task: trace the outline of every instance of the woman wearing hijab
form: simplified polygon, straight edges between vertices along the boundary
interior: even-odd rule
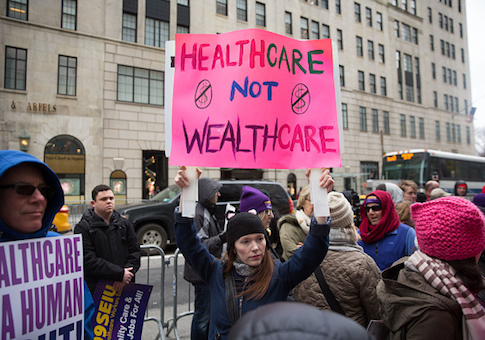
[[[376,190],[368,195],[360,208],[360,213],[362,221],[359,229],[362,240],[357,243],[363,247],[365,253],[371,256],[377,264],[381,271],[391,266],[394,262],[403,257],[412,254],[415,249],[415,232],[413,228],[405,224],[401,223],[390,194],[384,191]]]
[[[477,259],[485,248],[485,217],[474,204],[462,198],[450,196],[411,206],[412,217],[415,222],[416,233],[419,249],[409,257],[398,262],[383,272],[382,279],[377,287],[383,321],[392,333],[390,339],[420,339],[473,340],[484,339],[485,331],[485,310],[477,296],[485,287],[484,281],[477,264]]]

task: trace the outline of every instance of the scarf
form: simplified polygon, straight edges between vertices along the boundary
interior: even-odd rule
[[[302,209],[295,211],[295,216],[301,228],[305,234],[306,235],[308,235],[309,230],[311,221],[311,217],[310,217],[304,213],[303,209]]]
[[[358,251],[363,252],[363,248],[356,243],[357,239],[357,234],[354,230],[350,230],[347,228],[330,228],[329,237],[329,250],[343,252]]]
[[[456,276],[456,272],[452,266],[447,263],[435,258],[430,257],[417,249],[408,259],[404,265],[409,269],[421,273],[428,283],[433,287],[440,291],[440,293],[456,300],[459,304],[463,312],[463,338],[473,340],[483,339],[485,332],[485,311],[475,297],[461,281]]]
[[[381,202],[382,211],[382,218],[376,226],[371,225],[365,209],[365,204],[361,205],[360,209],[361,223],[359,227],[361,238],[366,243],[374,243],[382,239],[387,234],[397,229],[401,223],[390,194],[384,191],[376,190],[367,196],[373,195],[377,196]]]
[[[254,268],[250,266],[246,264],[245,264],[238,259],[236,259],[233,263],[236,272],[240,275],[247,278],[248,277],[249,277],[253,269]]]

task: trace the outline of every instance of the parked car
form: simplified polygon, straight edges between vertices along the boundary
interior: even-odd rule
[[[137,204],[132,204],[118,207],[119,212],[132,223],[136,232],[141,245],[153,244],[165,249],[167,244],[175,242],[173,226],[173,212],[175,207],[179,205],[180,197],[180,190],[175,184],[164,189],[156,195],[149,201]],[[230,204],[238,209],[243,186],[248,185],[258,189],[267,194],[271,199],[273,208],[280,216],[294,212],[294,207],[291,198],[281,184],[276,182],[266,181],[234,180],[220,180],[222,187],[220,191],[221,195],[216,206],[216,215],[221,225],[224,225],[226,205]]]
[[[69,222],[69,216],[70,210],[68,206],[67,205],[63,205],[57,214],[56,214],[52,224],[56,227],[51,229],[54,230],[60,233],[65,233],[71,231],[71,225]]]

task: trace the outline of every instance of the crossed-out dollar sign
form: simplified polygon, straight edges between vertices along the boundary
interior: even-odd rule
[[[301,114],[305,113],[308,109],[310,104],[310,96],[309,91],[306,85],[299,83],[294,88],[292,92],[292,96],[291,103],[293,112],[297,114]]]
[[[210,82],[206,79],[205,79],[201,81],[200,81],[197,87],[195,94],[195,104],[198,108],[203,109],[204,109],[209,106],[212,100],[212,86]]]

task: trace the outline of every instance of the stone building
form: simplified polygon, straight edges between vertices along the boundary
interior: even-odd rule
[[[90,200],[90,189],[100,183],[109,183],[116,189],[119,199],[140,200],[165,187],[172,181],[176,168],[169,166],[165,153],[164,96],[165,41],[175,39],[175,33],[220,33],[256,27],[297,39],[331,38],[337,42],[343,114],[343,141],[342,168],[334,168],[338,191],[352,187],[360,192],[365,179],[378,176],[383,152],[417,148],[427,148],[475,155],[473,125],[469,119],[471,96],[465,0],[380,0],[343,1],[339,0],[131,0],[107,1],[45,0],[41,1],[5,0],[0,2],[0,59],[3,64],[4,76],[0,78],[0,149],[19,149],[19,137],[31,137],[28,152],[47,162],[57,172],[63,183],[67,200]],[[214,178],[261,178],[278,181],[297,190],[306,184],[303,170],[249,170],[209,168],[204,174]]]

